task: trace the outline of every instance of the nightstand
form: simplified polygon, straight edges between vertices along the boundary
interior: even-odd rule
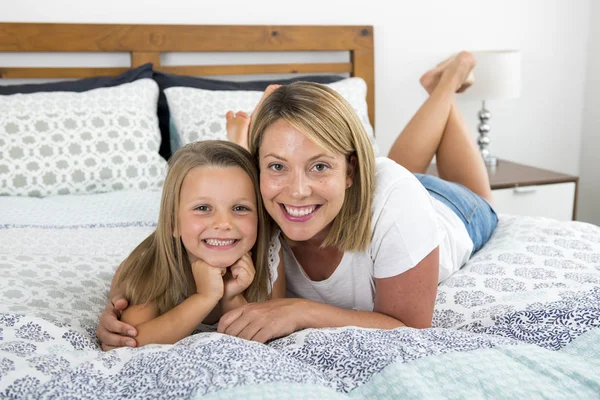
[[[494,168],[488,168],[488,173],[493,194],[496,212],[516,215],[539,216],[552,218],[560,220],[574,220],[576,216],[576,207],[578,187],[578,177],[504,160],[498,160],[498,165]],[[437,168],[435,164],[431,164],[427,171],[428,174],[437,175]]]

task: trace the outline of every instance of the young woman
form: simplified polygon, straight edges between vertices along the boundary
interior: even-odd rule
[[[338,95],[324,86],[307,83],[300,83],[278,88],[267,97],[252,118],[249,140],[250,149],[259,164],[262,196],[267,210],[281,230],[282,259],[285,269],[288,298],[260,304],[250,304],[227,313],[220,320],[218,331],[262,342],[300,329],[351,325],[376,328],[392,328],[404,325],[419,328],[430,327],[438,282],[458,269],[487,242],[497,223],[497,217],[491,206],[491,192],[484,164],[459,115],[454,92],[464,90],[475,61],[470,53],[460,53],[423,77],[421,81],[431,95],[393,145],[388,158],[375,159],[361,124],[349,105]],[[443,180],[422,174],[435,156]],[[233,138],[243,144],[245,139],[242,133]]]

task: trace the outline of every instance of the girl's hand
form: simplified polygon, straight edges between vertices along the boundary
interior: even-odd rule
[[[196,291],[197,293],[210,299],[218,301],[223,297],[224,291],[223,275],[227,272],[227,268],[222,268],[214,267],[200,259],[197,259],[192,265],[192,271],[196,286]]]
[[[244,292],[249,287],[253,280],[255,275],[255,269],[251,257],[251,253],[247,253],[229,268],[229,272],[224,279],[224,294],[222,300],[225,301],[231,301],[235,296]]]
[[[296,331],[304,328],[300,318],[305,314],[304,305],[309,304],[302,299],[298,299],[286,298],[248,304],[228,312],[221,317],[218,327],[218,332],[233,335],[244,339],[257,341],[263,343],[269,340],[288,335]]]

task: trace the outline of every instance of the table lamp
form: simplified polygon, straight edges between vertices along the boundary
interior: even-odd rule
[[[521,54],[518,50],[500,50],[496,51],[481,51],[472,53],[477,61],[474,71],[475,83],[464,94],[464,98],[482,101],[482,109],[478,112],[479,122],[478,128],[479,136],[477,141],[482,156],[487,166],[494,168],[497,164],[497,158],[491,154],[489,149],[490,141],[489,137],[491,113],[486,107],[486,101],[501,99],[517,98],[520,96]]]

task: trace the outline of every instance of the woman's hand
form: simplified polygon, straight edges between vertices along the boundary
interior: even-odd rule
[[[218,301],[223,297],[224,291],[223,275],[227,272],[227,268],[221,268],[215,267],[207,263],[200,259],[197,259],[192,265],[192,271],[196,286],[196,292],[204,297]]]
[[[115,348],[127,346],[130,347],[136,347],[137,343],[133,338],[137,335],[137,331],[133,326],[119,321],[121,314],[128,306],[128,301],[119,294],[111,299],[100,316],[98,328],[96,330],[97,336],[101,343],[102,350],[107,351]]]
[[[229,268],[229,273],[225,276],[224,283],[224,294],[222,300],[225,301],[231,301],[235,296],[244,292],[249,287],[253,280],[255,275],[255,270],[250,253],[247,253]]]
[[[285,336],[304,328],[300,319],[304,314],[303,306],[307,303],[302,299],[278,299],[257,303],[250,303],[228,312],[221,317],[218,327],[218,332],[236,336],[245,339],[264,343],[269,340]]]

